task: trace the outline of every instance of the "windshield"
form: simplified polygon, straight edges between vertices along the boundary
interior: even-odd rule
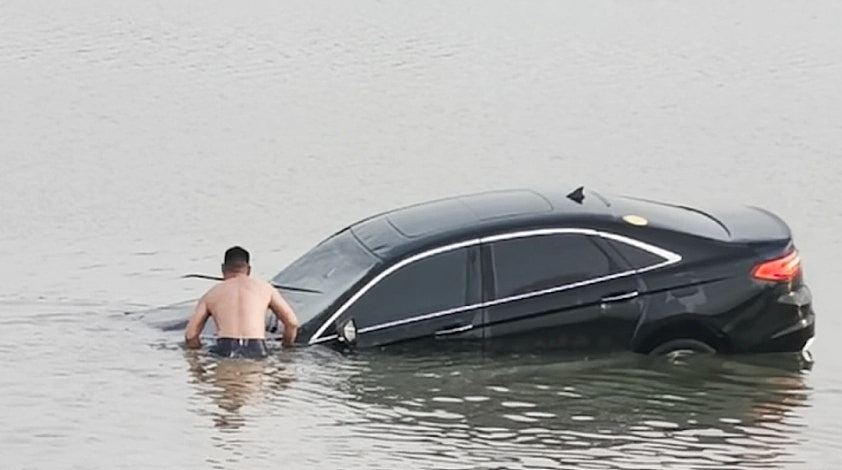
[[[380,261],[363,247],[348,229],[322,242],[286,268],[273,278],[273,283],[296,288],[310,290],[318,292],[306,292],[287,290],[282,290],[284,298],[291,304],[301,324],[308,322],[331,305],[344,293],[360,280]]]

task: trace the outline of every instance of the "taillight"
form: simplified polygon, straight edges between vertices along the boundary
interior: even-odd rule
[[[753,277],[760,280],[778,282],[788,282],[794,280],[800,272],[801,266],[800,261],[800,257],[796,249],[784,257],[764,262],[758,265],[754,268],[752,273]]]

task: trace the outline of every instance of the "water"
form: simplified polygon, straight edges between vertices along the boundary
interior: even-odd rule
[[[840,303],[833,284],[840,278],[842,139],[842,5],[834,1],[630,2],[626,1],[401,4],[385,2],[76,2],[72,4],[36,1],[0,3],[0,399],[0,469],[178,468],[529,468],[832,468],[841,464],[842,379]],[[558,184],[691,203],[737,202],[761,205],[785,217],[797,236],[819,319],[812,367],[792,356],[694,358],[675,362],[627,354],[604,356],[513,356],[470,351],[364,353],[348,357],[319,347],[279,353],[264,363],[219,362],[182,350],[179,331],[168,330],[165,320],[199,296],[209,283],[177,278],[185,272],[215,272],[223,249],[237,242],[253,251],[256,274],[268,278],[322,238],[359,218],[393,207],[452,194],[502,188]]]

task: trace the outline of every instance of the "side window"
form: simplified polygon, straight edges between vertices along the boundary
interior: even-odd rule
[[[496,298],[502,298],[532,292],[601,277],[617,271],[616,267],[588,236],[573,234],[535,236],[494,242],[490,246],[494,264],[495,276]]]
[[[469,248],[463,248],[435,255],[409,264],[399,269],[383,279],[367,292],[351,306],[350,312],[359,327],[373,326],[389,322],[464,306],[478,294],[478,276],[469,276],[469,270],[475,269],[475,256],[469,256]]]
[[[622,242],[610,239],[605,239],[620,255],[624,259],[626,260],[633,269],[641,269],[656,265],[666,260],[660,256],[650,252]]]

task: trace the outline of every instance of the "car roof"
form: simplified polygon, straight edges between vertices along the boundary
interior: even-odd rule
[[[580,203],[568,196],[569,190],[549,190],[519,189],[494,191],[447,198],[404,207],[368,218],[349,227],[352,232],[366,248],[381,259],[388,261],[430,248],[506,231],[544,227],[561,223],[609,221],[613,218],[606,199],[594,191],[584,191]]]

